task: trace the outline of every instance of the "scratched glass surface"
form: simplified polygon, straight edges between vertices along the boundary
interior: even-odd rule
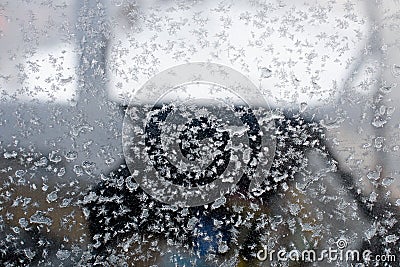
[[[398,266],[400,261],[400,166],[400,3],[395,0],[270,1],[266,0],[234,1],[186,0],[92,0],[18,0],[0,2],[0,266]]]

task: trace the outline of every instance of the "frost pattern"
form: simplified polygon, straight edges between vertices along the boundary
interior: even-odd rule
[[[0,7],[0,266],[321,266],[354,265],[363,263],[367,266],[398,266],[400,259],[400,199],[399,182],[400,94],[398,88],[400,73],[400,4],[396,1],[343,0],[322,2],[308,1],[223,1],[62,0],[32,0],[28,1],[2,1]],[[371,250],[370,262],[361,260],[322,262],[259,260],[256,253],[265,247],[268,251],[326,249]],[[206,202],[176,202],[177,195],[191,200],[191,189],[203,186],[200,196]],[[219,67],[208,72],[190,73],[188,68],[200,62]],[[165,186],[150,184],[161,177]],[[214,181],[230,185],[222,190]],[[247,83],[237,83],[237,78],[244,76]],[[124,133],[128,120],[133,122]],[[170,84],[184,78],[185,82]],[[170,187],[171,183],[182,187]]]

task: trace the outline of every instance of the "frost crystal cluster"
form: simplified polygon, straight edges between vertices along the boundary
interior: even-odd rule
[[[0,266],[341,266],[400,266],[400,168],[400,5],[399,1],[335,0],[324,1],[242,0],[17,0],[0,2]],[[342,255],[332,259],[320,252],[333,250]]]

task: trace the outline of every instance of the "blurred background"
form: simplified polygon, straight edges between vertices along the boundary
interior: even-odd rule
[[[252,216],[265,218],[265,232],[259,234],[269,236],[254,243],[254,252],[267,242],[269,247],[329,248],[339,237],[347,237],[349,248],[381,247],[379,252],[399,255],[400,158],[400,3],[397,1],[0,1],[0,261],[4,265],[88,265],[96,243],[96,233],[90,230],[91,221],[90,209],[84,205],[96,201],[92,190],[114,176],[110,174],[126,168],[122,149],[122,125],[125,109],[132,95],[154,75],[173,66],[196,61],[219,63],[235,69],[255,83],[273,111],[294,120],[300,116],[305,124],[316,124],[324,131],[319,141],[328,147],[330,161],[312,149],[303,149],[307,161],[303,170],[279,185],[270,203],[263,203]],[[194,257],[198,266],[269,266],[277,263],[250,260],[233,248],[208,258],[213,253],[199,253],[196,257],[158,237],[157,249],[146,258],[131,255],[136,248],[108,255],[107,262],[112,265],[123,265],[124,260],[135,266],[192,266]],[[122,262],[112,264],[110,257],[122,254]],[[248,217],[252,201],[242,204]],[[205,231],[210,238],[216,234],[215,230]],[[249,238],[241,237],[238,242],[245,244]],[[225,204],[228,207],[235,206],[229,201]],[[274,161],[279,161],[279,155],[275,155]],[[281,168],[291,169],[290,164]],[[301,266],[289,263],[288,266]]]

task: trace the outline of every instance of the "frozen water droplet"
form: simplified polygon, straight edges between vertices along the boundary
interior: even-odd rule
[[[82,176],[84,173],[84,171],[82,167],[78,165],[74,165],[73,170],[77,176]]]
[[[112,2],[116,7],[120,7],[123,3],[123,0],[113,0]]]
[[[380,176],[380,173],[376,171],[369,171],[367,174],[367,178],[371,180],[378,180]]]
[[[20,226],[23,228],[27,227],[28,226],[28,222],[26,218],[20,218],[19,221]]]
[[[218,250],[220,253],[226,253],[229,249],[229,248],[226,243],[227,242],[224,242],[220,244],[219,243]]]
[[[391,106],[387,107],[386,112],[387,115],[390,116],[395,112],[396,108],[394,107],[389,107]]]
[[[188,229],[190,230],[194,229],[194,228],[196,225],[198,221],[199,220],[195,217],[193,217],[189,219],[187,226]]]
[[[61,260],[61,261],[65,260],[70,257],[70,251],[68,250],[58,250],[56,254],[57,258]]]
[[[285,191],[287,191],[289,188],[288,184],[285,182],[282,184],[282,189]]]
[[[289,204],[290,213],[295,216],[297,216],[300,211],[301,210],[299,205],[297,204]]]
[[[126,178],[126,184],[127,188],[131,191],[136,190],[139,186],[138,184],[133,181],[132,180],[132,176],[130,176]]]
[[[387,94],[391,92],[393,87],[389,85],[389,86],[388,85],[384,86],[380,87],[380,88],[379,90],[383,93]]]
[[[65,157],[68,161],[72,161],[76,159],[78,155],[79,154],[75,151],[70,151],[66,153],[65,156]]]
[[[72,198],[65,198],[64,200],[63,198],[61,205],[60,203],[60,207],[65,207],[69,206],[72,200]]]
[[[17,153],[16,151],[11,151],[13,152],[5,152],[3,155],[5,159],[7,159],[16,158],[18,154]]]
[[[93,192],[90,192],[89,194],[85,196],[83,201],[85,204],[95,200],[97,199],[97,195]]]
[[[115,162],[115,159],[112,157],[111,157],[107,159],[106,158],[105,162],[108,166],[109,165]]]
[[[60,168],[59,172],[57,174],[58,177],[61,177],[65,175],[66,171],[64,167],[63,167],[61,168]]]
[[[57,191],[54,191],[50,193],[47,195],[47,200],[49,203],[54,201],[58,198],[57,193]]]
[[[394,178],[390,177],[385,177],[382,182],[383,187],[384,186],[388,186],[390,185],[394,182]]]
[[[43,191],[47,191],[48,189],[48,185],[44,184],[43,183],[42,189]]]
[[[36,211],[36,213],[31,216],[30,219],[30,223],[45,224],[49,226],[52,224],[52,219],[49,218],[44,216],[42,211]]]
[[[372,227],[365,232],[365,233],[367,240],[370,240],[376,233],[376,227],[374,226]]]
[[[400,75],[400,65],[394,64],[393,65],[391,69],[392,73],[392,75],[395,77],[399,77]]]
[[[15,172],[15,176],[18,177],[23,177],[25,173],[25,170],[18,170]]]
[[[29,249],[24,249],[24,253],[27,258],[32,259],[33,259],[36,254],[35,252],[31,251],[30,247]]]
[[[245,149],[243,153],[243,162],[248,163],[250,161],[251,155],[251,149]]]
[[[371,202],[376,202],[378,194],[374,192],[373,191],[370,195],[369,200]]]
[[[82,164],[82,167],[86,173],[90,175],[91,174],[93,173],[96,167],[96,164],[93,162],[88,161],[84,161]]]
[[[300,112],[303,112],[307,109],[308,105],[307,103],[303,102],[300,104]]]
[[[261,77],[264,78],[270,78],[272,75],[272,71],[268,68],[267,68],[263,67],[265,68],[260,68],[261,72]]]
[[[383,137],[376,137],[375,140],[375,148],[379,148],[378,149],[383,147],[384,139]]]
[[[45,157],[43,157],[41,158],[33,164],[38,167],[42,167],[47,166],[48,162],[48,159]]]
[[[221,197],[216,200],[215,201],[212,205],[212,209],[215,209],[221,206],[226,203],[226,198],[223,196]]]
[[[57,163],[61,161],[62,159],[60,155],[59,154],[58,156],[56,151],[53,151],[49,153],[49,160],[52,162]]]
[[[389,235],[385,237],[385,241],[388,243],[393,243],[395,242],[400,238],[394,234],[390,235]]]
[[[380,118],[376,118],[372,123],[372,125],[378,128],[383,127],[387,122],[388,121]]]

